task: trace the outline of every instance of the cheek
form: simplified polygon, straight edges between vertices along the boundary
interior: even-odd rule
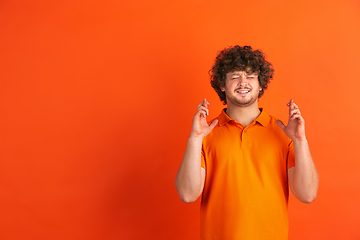
[[[260,88],[260,86],[259,82],[253,82],[252,84],[251,82],[251,87],[255,89]]]
[[[239,82],[237,81],[231,81],[233,82],[229,83],[227,87],[229,88],[227,89],[232,89],[237,87],[239,84]]]

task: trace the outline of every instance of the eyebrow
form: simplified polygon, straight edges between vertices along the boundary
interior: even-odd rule
[[[245,76],[254,75],[259,75],[255,72],[251,72],[253,73],[245,73]],[[238,75],[242,75],[241,74],[237,73],[231,73],[230,76]]]

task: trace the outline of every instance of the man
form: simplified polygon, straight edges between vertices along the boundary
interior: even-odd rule
[[[310,203],[316,198],[318,186],[318,174],[312,159],[305,133],[305,122],[298,107],[292,99],[288,104],[289,112],[289,118],[287,126],[258,107],[258,98],[263,95],[273,77],[273,69],[260,50],[253,51],[251,47],[233,46],[220,52],[211,71],[211,84],[221,99],[227,106],[218,117],[208,124],[206,117],[209,113],[209,102],[205,99],[198,106],[193,119],[192,128],[183,159],[177,174],[175,183],[180,199],[186,203],[193,202],[202,194],[201,211],[201,239],[222,239],[226,240],[237,239],[253,240],[258,239],[273,239],[280,240],[288,238],[288,218],[287,214],[288,192],[289,185],[296,198],[305,203]]]

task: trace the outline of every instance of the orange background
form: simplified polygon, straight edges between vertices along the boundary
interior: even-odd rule
[[[209,84],[208,72],[218,51],[230,45],[251,45],[264,51],[275,67],[275,77],[259,104],[273,115],[287,120],[287,100],[294,97],[306,120],[308,138],[314,159],[320,174],[320,187],[316,201],[309,205],[299,203],[292,195],[289,203],[290,239],[359,239],[360,203],[359,169],[359,110],[360,2],[351,0],[325,1],[207,1],[203,0],[185,1],[110,1],[16,1],[2,0],[0,4],[0,128],[1,133],[0,166],[0,239],[199,239],[199,201],[187,205],[178,199],[174,184],[174,178],[181,161],[197,104],[206,96],[211,103],[210,118],[216,117],[223,106]]]

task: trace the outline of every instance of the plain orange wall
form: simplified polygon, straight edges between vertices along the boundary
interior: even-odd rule
[[[0,6],[0,112],[0,239],[199,239],[199,202],[184,205],[178,198],[174,185],[174,178],[181,161],[197,104],[206,96],[211,103],[210,117],[216,117],[223,107],[209,83],[208,72],[218,51],[230,45],[251,45],[264,51],[275,68],[275,78],[259,103],[271,114],[286,120],[286,103],[292,97],[297,102],[306,120],[308,138],[314,159],[320,174],[320,187],[316,201],[309,205],[301,204],[292,195],[289,203],[290,240],[317,239],[359,239],[360,203],[359,169],[359,109],[360,3],[354,0],[322,1],[207,1],[203,0],[177,1],[66,1],[1,1]]]

